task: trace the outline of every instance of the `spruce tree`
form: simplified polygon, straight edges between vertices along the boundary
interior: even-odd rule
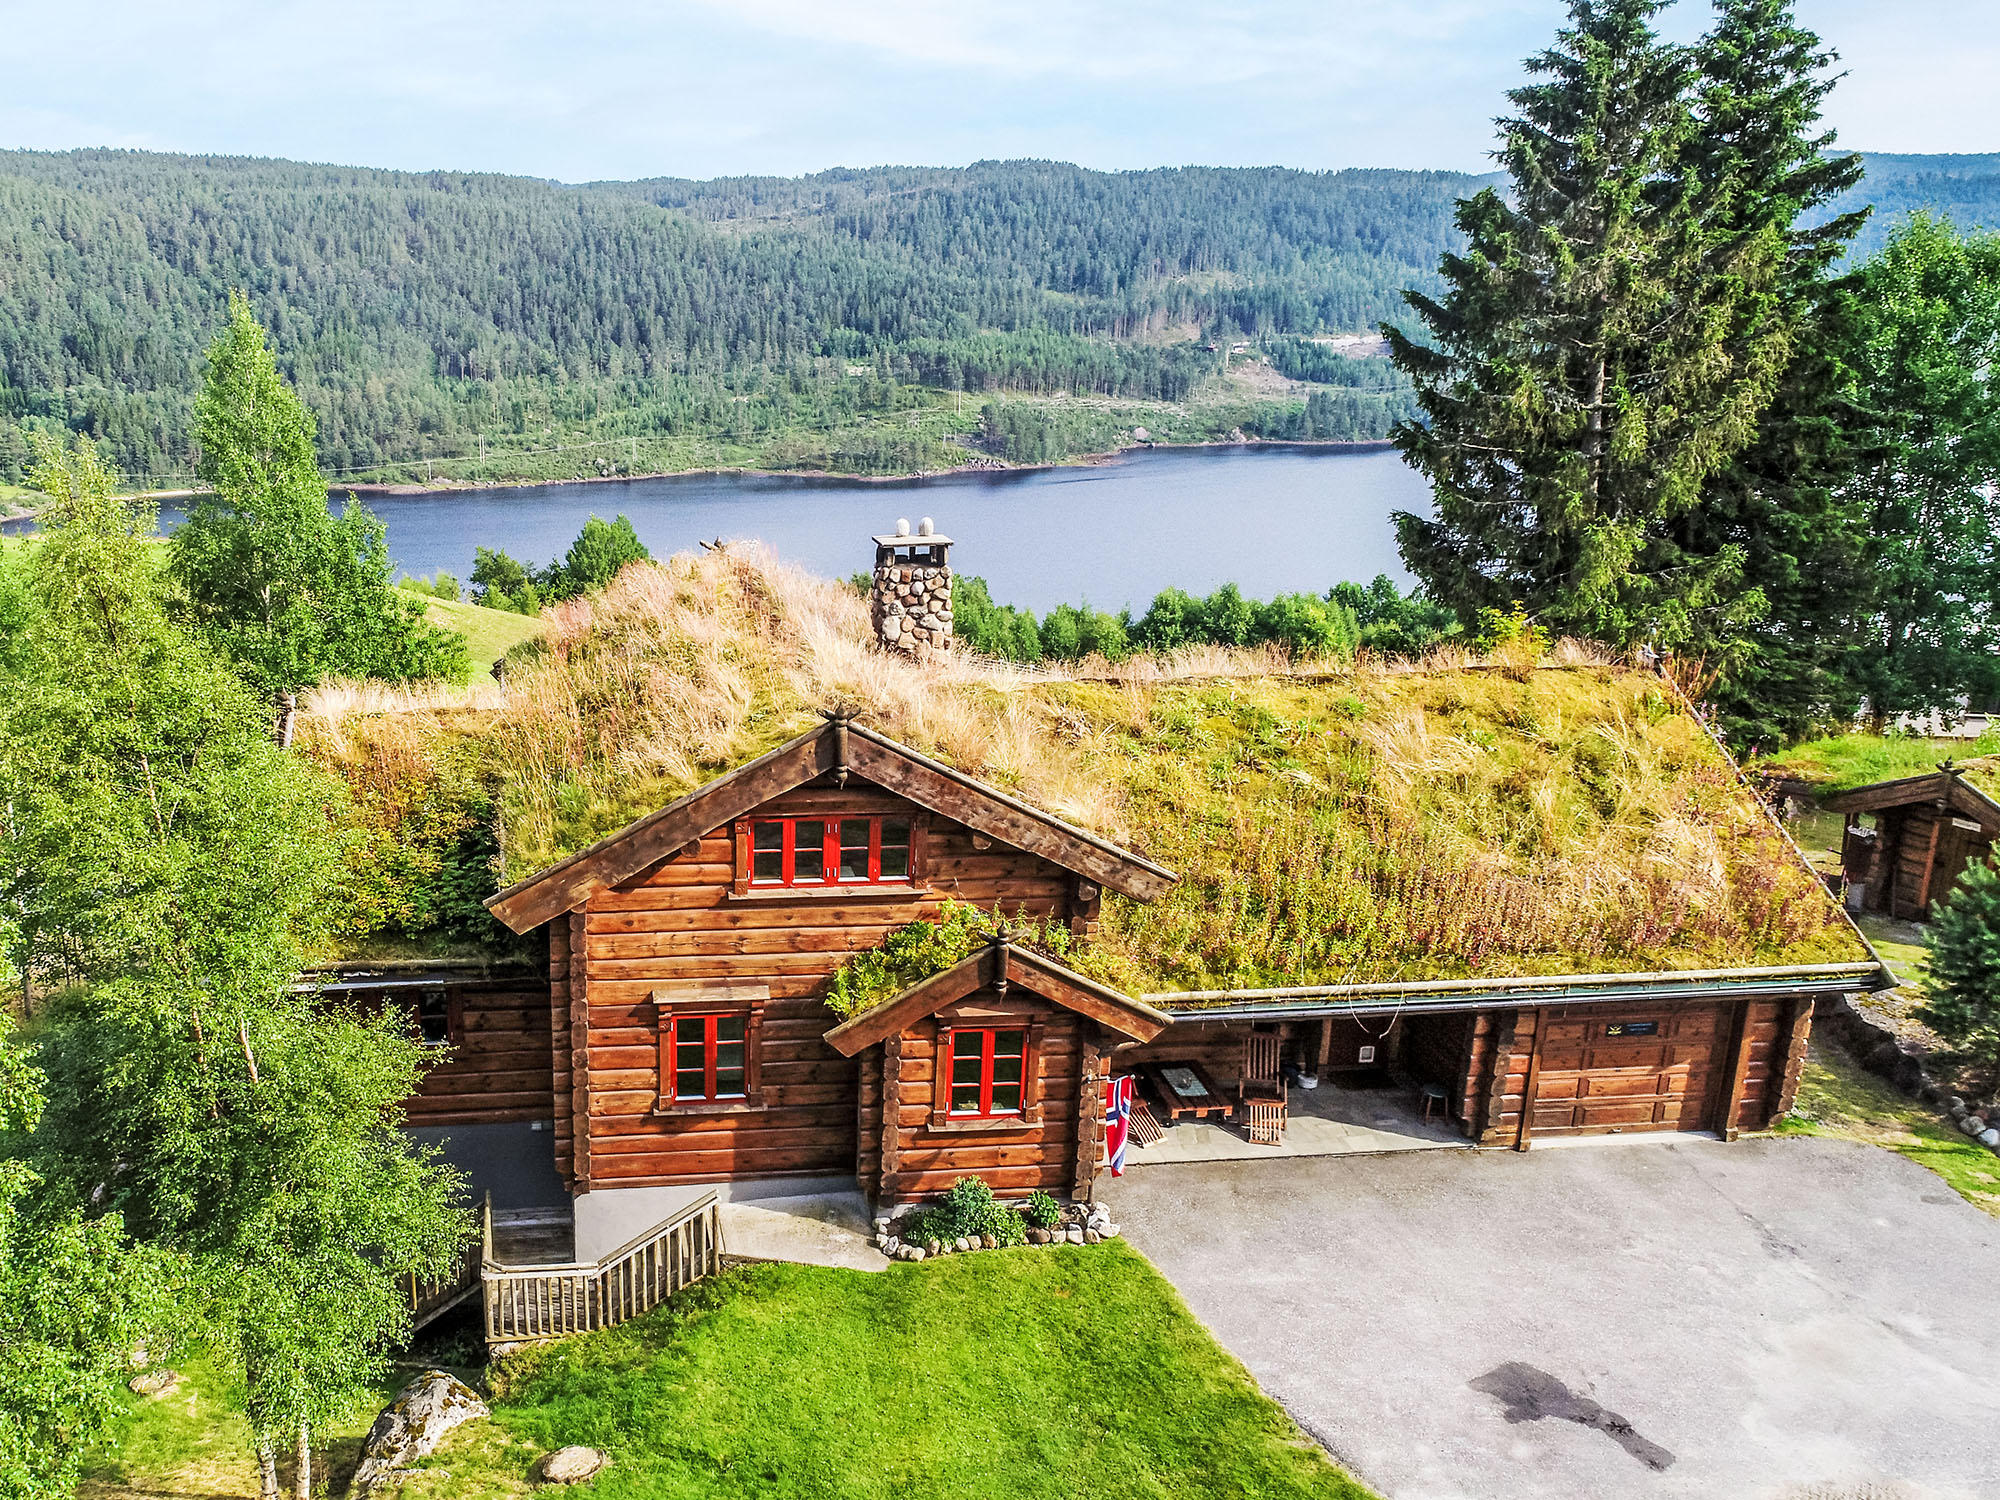
[[[1703,228],[1701,186],[1686,157],[1695,126],[1688,52],[1662,43],[1650,25],[1660,0],[1572,0],[1570,25],[1526,66],[1536,81],[1509,93],[1519,113],[1499,122],[1510,195],[1488,189],[1458,206],[1466,251],[1443,258],[1444,296],[1406,295],[1430,333],[1428,343],[1386,327],[1395,362],[1414,379],[1427,422],[1399,425],[1396,444],[1432,484],[1434,516],[1396,516],[1403,557],[1432,594],[1467,618],[1519,603],[1552,628],[1621,643],[1672,635],[1734,587],[1734,555],[1662,566],[1646,549],[1666,523],[1698,505],[1703,484],[1750,441],[1782,365],[1782,339],[1746,325],[1743,309],[1776,272],[1768,239],[1718,246]]]
[[[231,294],[228,325],[210,347],[204,388],[196,401],[197,473],[210,490],[195,502],[171,544],[172,569],[190,602],[195,620],[253,684],[277,700],[280,740],[288,743],[295,694],[329,676],[464,679],[470,667],[464,637],[427,625],[422,606],[392,590],[383,525],[352,499],[337,518],[327,509],[327,485],[316,464],[313,417],[282,377],[245,297]]]
[[[1783,343],[1784,369],[1754,441],[1707,483],[1702,504],[1658,538],[1652,549],[1662,567],[1680,559],[1730,568],[1738,585],[1707,608],[1691,612],[1672,645],[1700,657],[1719,673],[1714,695],[1731,737],[1744,744],[1794,739],[1820,723],[1849,716],[1856,700],[1844,670],[1868,587],[1859,514],[1841,490],[1849,460],[1840,413],[1839,300],[1829,273],[1865,219],[1867,209],[1824,218],[1818,211],[1861,180],[1861,158],[1834,152],[1834,133],[1820,128],[1821,105],[1834,85],[1835,54],[1796,22],[1789,0],[1719,0],[1716,22],[1698,49],[1701,76],[1688,158],[1700,188],[1704,223],[1723,275],[1732,256],[1776,256],[1776,274],[1742,301],[1725,345],[1731,354],[1765,336]]]

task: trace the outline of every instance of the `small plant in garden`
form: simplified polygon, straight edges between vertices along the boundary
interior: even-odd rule
[[[1028,1224],[1036,1228],[1049,1229],[1056,1227],[1062,1220],[1062,1208],[1057,1199],[1044,1190],[1036,1189],[1029,1196],[1023,1208],[1022,1213]]]
[[[932,1206],[920,1211],[905,1225],[901,1236],[906,1242],[947,1244],[961,1237],[975,1239],[991,1235],[1001,1247],[1025,1242],[1025,1229],[1020,1215],[997,1200],[986,1182],[974,1177],[962,1177]]]

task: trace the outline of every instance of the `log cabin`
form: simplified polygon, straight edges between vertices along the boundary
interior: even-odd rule
[[[1757,1130],[1791,1107],[1818,998],[1887,985],[1888,977],[1694,716],[1654,675],[1595,658],[1504,672],[1474,665],[1376,674],[1306,671],[1233,679],[1046,682],[952,661],[948,540],[926,532],[881,536],[867,612],[739,556],[673,560],[674,610],[737,610],[734,655],[766,661],[761,683],[822,680],[837,668],[802,656],[831,629],[939,698],[957,693],[969,722],[952,760],[889,733],[861,707],[780,698],[762,711],[805,727],[761,753],[722,753],[701,782],[578,849],[534,861],[485,905],[539,954],[528,969],[351,975],[453,1048],[411,1111],[500,1202],[559,1201],[583,1261],[626,1243],[708,1191],[743,1198],[858,1189],[882,1212],[976,1175],[1004,1194],[1091,1198],[1104,1166],[1104,1086],[1116,1076],[1204,1080],[1225,1115],[1260,1070],[1281,1092],[1325,1080],[1408,1092],[1462,1145],[1517,1150],[1563,1135]],[[833,1008],[835,979],[905,929],[969,908],[994,917],[986,938],[854,1009]],[[658,580],[629,575],[593,606],[629,656],[635,629],[662,630]],[[811,607],[834,619],[817,637],[781,623]],[[1065,816],[1019,790],[1029,780],[1065,798]],[[591,622],[566,649],[588,666]],[[661,701],[695,689],[669,678]]]
[[[1822,796],[1821,807],[1845,815],[1841,869],[1859,908],[1909,920],[1927,920],[1934,903],[1950,893],[1968,866],[1993,859],[1994,840],[2000,836],[2000,804],[1968,780],[1964,769],[1946,761],[1934,774],[1883,781]]]

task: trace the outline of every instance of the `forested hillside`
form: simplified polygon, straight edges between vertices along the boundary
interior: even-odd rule
[[[0,481],[19,477],[25,425],[63,426],[98,437],[127,476],[171,485],[188,473],[187,396],[232,287],[246,290],[319,424],[320,457],[337,476],[389,463],[485,452],[513,456],[482,472],[529,472],[532,452],[584,441],[601,468],[657,465],[668,442],[725,444],[732,458],[783,466],[891,470],[952,464],[979,432],[981,402],[943,402],[936,392],[1072,393],[1094,403],[1045,427],[1094,439],[1139,421],[1176,436],[1173,422],[1111,404],[1243,398],[1192,430],[1342,438],[1378,437],[1411,408],[1405,383],[1381,361],[1338,359],[1304,337],[1366,328],[1400,314],[1403,288],[1433,286],[1439,254],[1454,242],[1453,202],[1485,180],[1452,173],[1202,168],[1107,174],[1044,161],[827,172],[800,179],[655,180],[575,186],[491,175],[390,172],[271,161],[95,151],[0,154]],[[1894,210],[1934,202],[1965,223],[2000,219],[2000,158],[1877,157],[1863,190]],[[1295,380],[1240,391],[1220,378],[1237,338],[1267,339],[1271,369]]]
[[[1470,180],[1453,174],[1257,170],[1104,174],[1040,163],[989,163],[959,171],[838,172],[796,182],[606,184],[580,188],[499,176],[408,174],[263,161],[87,151],[0,156],[0,408],[9,418],[52,421],[100,436],[126,470],[163,476],[186,466],[185,397],[231,286],[245,289],[271,329],[281,361],[319,418],[321,455],[333,471],[515,439],[829,427],[908,404],[893,385],[1181,400],[1218,367],[1208,336],[1264,328],[1290,333],[1365,327],[1394,310],[1401,287],[1428,277],[1451,232],[1452,202]]]

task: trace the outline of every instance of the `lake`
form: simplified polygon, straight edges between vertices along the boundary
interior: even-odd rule
[[[628,515],[640,537],[657,555],[693,548],[699,540],[760,538],[786,558],[829,576],[845,576],[872,567],[871,536],[927,515],[954,541],[954,569],[986,578],[996,600],[1041,610],[1086,598],[1100,608],[1140,610],[1169,584],[1199,594],[1233,579],[1253,598],[1294,591],[1321,592],[1340,580],[1367,582],[1382,572],[1407,585],[1388,517],[1393,510],[1428,511],[1428,488],[1394,451],[1267,447],[1142,450],[1090,467],[956,473],[923,479],[875,482],[802,476],[702,475],[363,498],[386,523],[389,551],[399,569],[420,576],[443,570],[468,578],[476,545],[503,548],[520,560],[542,563],[564,552],[588,516]],[[162,524],[180,519],[168,506]]]

